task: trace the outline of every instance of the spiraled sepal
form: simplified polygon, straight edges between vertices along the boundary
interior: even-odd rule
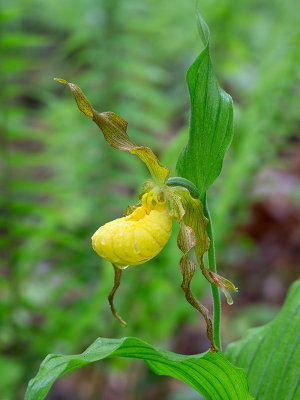
[[[122,269],[117,267],[116,265],[112,264],[114,268],[114,285],[109,295],[108,299],[112,313],[117,320],[125,327],[127,327],[127,323],[120,317],[116,310],[114,306],[114,296],[116,292],[120,285],[122,273]]]
[[[164,183],[169,177],[170,172],[169,169],[162,165],[156,156],[150,148],[145,146],[138,146],[131,140],[127,134],[127,128],[128,122],[115,113],[109,111],[107,112],[98,113],[91,105],[80,88],[75,84],[59,78],[53,78],[59,82],[68,85],[72,92],[79,110],[92,119],[98,126],[101,130],[107,143],[114,148],[122,151],[126,151],[133,154],[136,154],[146,165],[153,178],[160,184]]]
[[[201,304],[194,296],[191,290],[191,281],[194,275],[196,268],[195,264],[188,256],[189,251],[195,246],[195,234],[192,228],[186,226],[182,220],[179,225],[179,232],[177,240],[178,248],[184,253],[180,261],[180,268],[183,278],[181,287],[185,294],[186,299],[195,309],[201,313],[205,320],[206,324],[207,336],[211,344],[211,352],[217,352],[218,350],[215,345],[213,335],[213,327],[212,320],[206,307]]]

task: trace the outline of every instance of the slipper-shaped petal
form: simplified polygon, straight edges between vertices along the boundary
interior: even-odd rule
[[[172,230],[172,220],[167,202],[163,193],[156,193],[152,191],[143,195],[142,200],[142,205],[134,210],[130,215],[112,221],[100,227],[95,233],[92,238],[92,245],[97,254],[112,263],[121,268],[129,265],[136,265],[144,263],[156,256],[163,248],[169,240]]]

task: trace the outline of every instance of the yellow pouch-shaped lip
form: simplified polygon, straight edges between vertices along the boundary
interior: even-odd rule
[[[95,233],[92,238],[92,245],[97,254],[112,263],[118,266],[137,265],[146,262],[156,256],[163,248],[169,239],[172,231],[172,218],[169,214],[169,209],[166,202],[159,202],[155,195],[148,193],[143,195],[142,206],[137,208],[133,213],[125,217],[114,220],[100,227]]]

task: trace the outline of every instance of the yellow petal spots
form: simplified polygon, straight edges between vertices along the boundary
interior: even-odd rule
[[[172,217],[170,216],[168,204],[164,194],[157,189],[143,195],[142,200],[142,205],[134,210],[130,215],[117,219],[106,224],[99,228],[92,237],[92,245],[97,254],[112,263],[120,267],[130,265],[136,265],[141,264],[155,257],[162,249],[170,238],[172,227]]]

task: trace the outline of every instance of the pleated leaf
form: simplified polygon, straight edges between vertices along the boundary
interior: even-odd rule
[[[244,368],[247,372],[250,392],[256,400],[293,400],[300,399],[300,279],[291,286],[285,303],[281,311],[273,321],[264,326],[249,330],[241,340],[232,344],[227,348],[226,355],[231,362],[238,367]]]
[[[63,356],[65,355],[48,355],[41,365],[37,376],[29,382],[28,388],[26,393],[25,400],[42,400],[47,394],[55,380],[66,373],[79,368],[85,365],[108,357],[115,356],[140,359],[145,361],[148,366],[158,375],[167,375],[182,380],[191,386],[203,395],[208,400],[250,400],[251,396],[249,395],[245,372],[241,369],[232,366],[221,352],[215,353],[207,352],[199,355],[185,356],[156,348],[136,338],[107,339],[103,338],[98,338],[86,351],[79,355]]]
[[[209,38],[209,31],[207,26],[198,14],[199,28],[202,40],[205,47],[193,64],[192,64],[187,73],[187,82],[190,94],[191,108],[190,130],[188,143],[179,156],[176,168],[177,174],[193,182],[198,188],[200,195],[200,199],[203,199],[204,195],[208,189],[221,172],[224,156],[231,142],[233,134],[233,110],[232,99],[225,91],[221,89],[214,74],[210,57]]]

